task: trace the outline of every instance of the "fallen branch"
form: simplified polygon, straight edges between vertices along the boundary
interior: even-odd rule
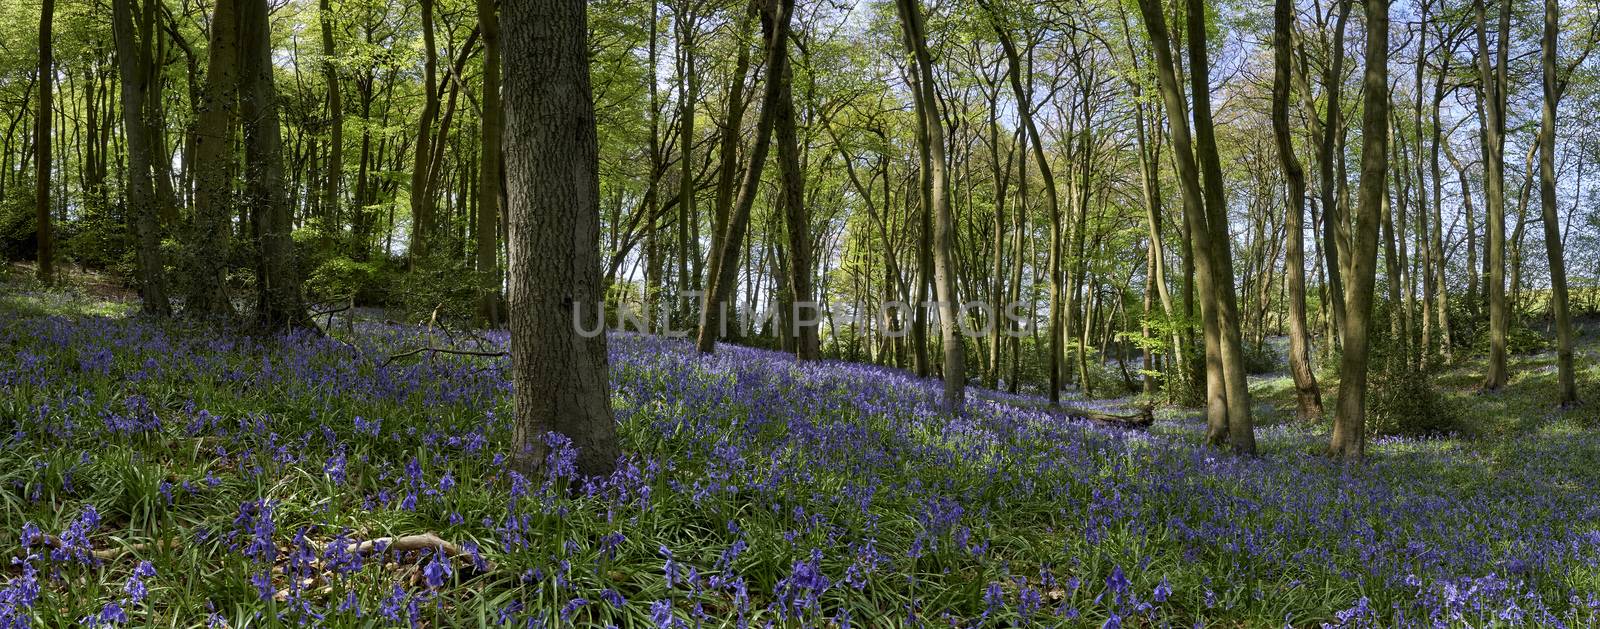
[[[382,554],[416,552],[427,550],[432,550],[450,558],[461,556],[473,556],[466,549],[459,545],[439,537],[433,532],[401,536],[377,538],[359,542],[346,542],[345,552],[354,555],[364,555],[369,553],[378,552]],[[494,565],[486,562],[484,572],[493,571]]]
[[[1084,408],[1063,406],[1061,410],[1068,417],[1090,421],[1095,423],[1112,427],[1130,429],[1145,429],[1152,425],[1154,421],[1153,412],[1150,406],[1144,406],[1131,413],[1122,414]]]
[[[168,540],[163,542],[137,543],[128,544],[117,547],[92,550],[90,554],[98,560],[104,562],[113,561],[126,554],[140,553],[147,550],[165,548],[176,548],[180,542],[176,540]],[[60,549],[66,548],[66,544],[54,535],[46,534],[41,537],[44,544],[53,548]]]
[[[448,330],[438,326],[437,317],[442,304],[433,310],[426,326],[426,346],[417,348],[391,355],[381,363],[379,367],[386,367],[396,360],[424,353],[436,353],[484,357],[501,357],[509,355],[507,351],[486,351],[449,348],[436,346],[434,342],[434,333],[437,328],[449,335]]]

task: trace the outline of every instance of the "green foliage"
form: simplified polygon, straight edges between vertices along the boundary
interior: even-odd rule
[[[332,299],[353,295],[359,304],[379,305],[388,303],[391,297],[389,288],[395,280],[399,271],[393,268],[385,261],[358,262],[344,256],[334,256],[325,260],[308,274],[305,286],[307,298],[314,301]]]
[[[0,200],[0,255],[9,260],[29,259],[35,256],[37,249],[34,197],[31,186],[15,186],[7,191],[7,196]],[[26,190],[16,190],[16,188],[26,188]]]
[[[1385,360],[1381,368],[1370,371],[1367,404],[1368,431],[1373,435],[1386,436],[1427,436],[1458,435],[1471,432],[1455,403],[1444,395],[1433,382],[1430,374],[1404,360]]]
[[[390,273],[384,283],[392,286],[387,302],[394,310],[400,321],[427,321],[437,309],[440,322],[458,325],[470,324],[475,316],[478,296],[476,273],[457,257],[439,251],[413,263],[410,271]]]
[[[1278,349],[1274,344],[1264,342],[1257,344],[1245,343],[1243,354],[1244,365],[1247,375],[1260,375],[1280,372],[1286,368]]]

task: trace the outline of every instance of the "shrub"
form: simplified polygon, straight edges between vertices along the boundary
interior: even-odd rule
[[[376,305],[387,304],[390,298],[389,287],[394,279],[394,272],[385,261],[356,262],[342,255],[326,259],[309,273],[305,285],[307,296],[313,300],[324,300],[353,295],[358,303]]]
[[[1247,374],[1254,375],[1274,373],[1283,371],[1284,367],[1277,348],[1271,343],[1263,342],[1255,345],[1247,344],[1243,352],[1244,366]]]
[[[459,257],[446,254],[436,254],[415,262],[411,270],[402,272],[398,268],[392,276],[385,278],[385,284],[392,286],[387,303],[395,309],[399,320],[408,322],[427,321],[436,309],[441,323],[452,325],[466,325],[472,322],[477,312],[478,296],[476,273]]]
[[[1430,436],[1470,432],[1468,425],[1462,421],[1460,411],[1452,401],[1445,397],[1433,383],[1430,374],[1405,361],[1376,357],[1378,368],[1370,371],[1367,401],[1367,423],[1370,433],[1379,436]]]

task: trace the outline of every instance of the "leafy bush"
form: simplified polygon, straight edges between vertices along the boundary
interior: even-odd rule
[[[353,295],[359,304],[386,304],[390,298],[389,288],[395,278],[395,271],[384,261],[358,262],[343,256],[330,257],[312,270],[308,275],[305,285],[306,295],[313,300],[324,300]]]
[[[1433,383],[1430,374],[1402,360],[1384,359],[1381,368],[1370,371],[1367,404],[1369,430],[1373,435],[1388,436],[1432,436],[1470,432],[1454,403],[1445,397]]]
[[[1244,366],[1247,374],[1254,375],[1274,373],[1283,371],[1284,367],[1277,349],[1273,344],[1264,342],[1259,344],[1246,344],[1243,353]]]
[[[9,260],[30,259],[36,257],[37,247],[35,220],[35,206],[31,186],[17,185],[12,188],[26,188],[26,190],[16,191],[8,190],[7,196],[0,200],[0,255]]]
[[[430,255],[426,259],[415,261],[411,270],[400,273],[399,269],[384,282],[392,286],[387,304],[396,309],[399,320],[411,322],[426,321],[436,309],[441,322],[456,325],[470,324],[476,314],[478,294],[476,273],[457,257],[448,255]]]

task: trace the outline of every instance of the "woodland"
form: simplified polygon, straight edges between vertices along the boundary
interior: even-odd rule
[[[1585,0],[159,0],[4,0],[0,8],[0,435],[0,627],[106,626],[1149,627],[1593,626],[1600,622],[1600,335],[1600,62],[1600,5]]]

